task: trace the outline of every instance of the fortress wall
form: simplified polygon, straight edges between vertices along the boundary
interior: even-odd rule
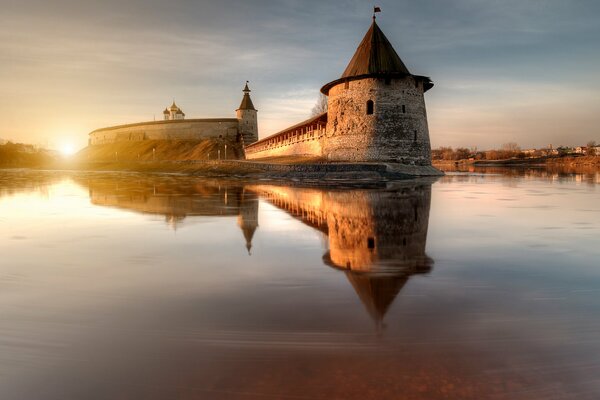
[[[236,138],[238,131],[238,119],[199,119],[197,120],[184,120],[156,121],[144,123],[132,124],[100,129],[92,132],[89,136],[90,145],[129,141],[156,140],[165,140],[169,139],[178,140],[194,140],[198,139],[223,137]]]
[[[362,79],[348,82],[348,89],[344,83],[336,85],[329,90],[328,99],[328,120],[326,136],[323,145],[323,155],[331,160],[365,160],[374,158],[374,149],[371,148],[372,134],[374,130],[376,115],[366,115],[366,102],[373,97],[371,90],[376,79]]]
[[[287,156],[321,156],[321,141],[325,134],[325,129],[327,121],[327,114],[323,113],[256,142],[244,147],[246,159],[257,159],[270,157]]]
[[[389,161],[409,164],[430,165],[430,145],[422,82],[411,76],[401,78],[394,78],[388,83],[382,78],[365,78],[348,82],[348,86],[343,82],[331,88],[329,92],[327,134],[323,142],[323,155],[333,161]],[[373,114],[367,115],[367,104],[369,100],[373,101]]]
[[[257,159],[270,157],[289,156],[297,155],[300,156],[321,156],[321,144],[319,138],[311,138],[309,139],[294,141],[289,140],[278,142],[264,148],[246,148],[246,159]]]

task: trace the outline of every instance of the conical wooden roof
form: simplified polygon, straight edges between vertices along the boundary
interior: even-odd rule
[[[250,93],[251,91],[248,86],[248,82],[246,82],[246,84],[243,90],[244,94],[242,101],[238,110],[256,110],[254,106],[250,97]]]
[[[368,312],[376,323],[381,323],[387,311],[401,290],[408,280],[409,275],[391,276],[384,276],[347,271],[346,275]]]
[[[410,74],[407,68],[396,52],[391,44],[374,20],[357,49],[353,57],[342,75],[342,78],[373,74]]]
[[[411,76],[424,83],[424,91],[429,90],[433,85],[430,78],[417,75],[412,75],[374,19],[372,24],[362,40],[348,65],[340,78],[328,83],[320,89],[323,94],[328,95],[330,89],[334,86],[345,81],[353,80],[370,77]]]
[[[238,109],[241,110],[256,110],[254,106],[250,97],[249,93],[245,93],[243,97],[242,101]]]

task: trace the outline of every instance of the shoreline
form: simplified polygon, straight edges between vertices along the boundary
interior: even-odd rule
[[[356,183],[383,182],[398,180],[409,180],[421,178],[435,178],[443,176],[443,172],[432,166],[417,166],[387,163],[330,163],[320,162],[298,163],[274,163],[239,160],[186,160],[182,161],[102,162],[82,162],[64,161],[34,168],[40,170],[53,170],[91,172],[126,172],[175,174],[211,178],[225,178],[259,180],[272,180],[298,182],[300,181],[333,183],[338,182]]]
[[[431,164],[435,167],[451,167],[464,166],[487,167],[538,167],[561,166],[569,167],[586,166],[595,166],[600,168],[600,156],[565,156],[563,157],[544,157],[520,159],[486,160],[434,160]]]

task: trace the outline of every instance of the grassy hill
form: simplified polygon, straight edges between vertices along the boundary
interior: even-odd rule
[[[89,146],[85,148],[76,154],[75,160],[82,163],[141,161],[181,161],[198,160],[217,159],[219,149],[221,159],[241,159],[243,154],[240,144],[233,140],[210,138],[212,139],[194,140],[149,140],[133,142],[122,142]],[[225,158],[225,144],[227,148],[227,153]]]

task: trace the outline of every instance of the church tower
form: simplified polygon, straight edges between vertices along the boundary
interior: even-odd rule
[[[373,22],[341,77],[323,86],[321,92],[328,96],[328,118],[325,138],[322,143],[324,156],[330,161],[379,161],[418,165],[431,165],[431,150],[424,97],[424,93],[434,86],[428,77],[411,74],[373,18]]]
[[[248,86],[248,80],[243,90],[244,94],[240,107],[236,111],[236,116],[239,122],[239,132],[243,139],[243,144],[248,145],[257,141],[258,141],[257,111],[254,106],[250,97],[251,91]]]

